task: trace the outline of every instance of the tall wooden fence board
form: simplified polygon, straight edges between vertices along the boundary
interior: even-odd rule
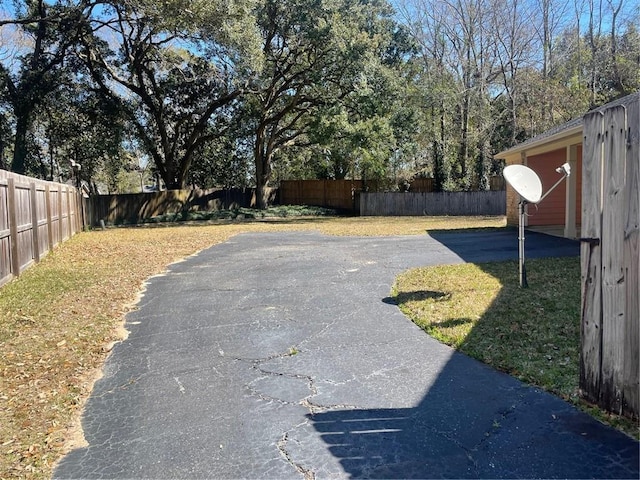
[[[625,268],[625,301],[626,323],[624,335],[624,363],[622,392],[623,396],[623,410],[633,412],[637,417],[640,413],[640,296],[640,120],[640,101],[636,101],[627,107],[627,126],[628,134],[627,143],[628,149],[626,157],[626,188],[624,193],[625,197],[623,204],[624,219],[623,264]]]
[[[11,262],[12,258],[11,251],[11,226],[13,222],[10,221],[9,208],[8,183],[6,179],[0,178],[0,284],[6,283],[12,276],[12,267]]]
[[[584,131],[583,154],[582,193],[583,197],[582,208],[581,231],[584,238],[581,244],[581,294],[582,302],[580,378],[580,384],[587,394],[591,391],[597,392],[600,388],[600,361],[601,357],[600,334],[602,326],[601,286],[601,219],[599,215],[601,200],[601,164],[604,122],[602,112],[596,111],[584,117],[583,124]]]
[[[440,216],[449,215],[453,216],[498,215],[504,215],[506,210],[506,191],[481,191],[479,192],[439,192],[423,193],[401,192],[387,192],[365,193],[360,194],[360,216],[414,216],[426,215]]]
[[[0,285],[4,284],[39,260],[58,243],[69,238],[83,227],[79,213],[80,198],[73,186],[44,181],[0,170]]]
[[[639,329],[640,313],[638,273],[640,269],[638,244],[640,233],[640,199],[638,173],[640,161],[638,143],[640,134],[639,103],[637,99],[632,105],[612,107],[602,112],[592,112],[584,117],[582,229],[581,262],[582,297],[580,385],[586,398],[613,412],[637,416],[639,411],[638,398]]]

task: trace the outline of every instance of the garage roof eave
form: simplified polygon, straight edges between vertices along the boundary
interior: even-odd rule
[[[556,150],[571,145],[581,143],[582,139],[582,133],[583,127],[581,121],[579,124],[563,130],[551,135],[542,135],[534,138],[529,141],[522,143],[495,155],[495,158],[508,160],[515,157],[519,158],[523,153],[529,156]]]

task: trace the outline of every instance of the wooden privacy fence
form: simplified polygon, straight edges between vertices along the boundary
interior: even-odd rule
[[[57,244],[69,238],[83,227],[79,195],[74,187],[68,185],[44,181],[0,170],[0,286],[9,281],[42,257]]]
[[[401,216],[432,215],[436,216],[449,215],[455,216],[492,215],[504,215],[506,211],[506,191],[481,191],[477,192],[434,192],[428,193],[392,192],[360,193],[360,216]]]
[[[278,191],[279,203],[282,205],[312,205],[338,209],[352,211],[357,211],[357,194],[365,188],[363,180],[287,180],[281,181]]]
[[[279,201],[281,205],[293,204],[314,205],[344,210],[362,214],[362,209],[360,205],[360,195],[364,192],[380,192],[383,183],[372,179],[366,182],[362,180],[287,180],[281,182],[278,190]],[[435,183],[434,178],[415,178],[408,185],[409,193],[429,193],[434,191]],[[496,191],[505,190],[504,178],[493,175],[490,179],[490,191]],[[394,212],[389,215],[396,215]]]
[[[582,296],[580,386],[585,397],[610,411],[637,417],[639,412],[639,399],[640,283],[640,103],[637,98],[626,107],[619,106],[587,114],[584,119],[583,169],[582,180],[582,218],[581,261]]]
[[[251,189],[232,189],[222,190],[218,189],[202,190],[195,190],[172,190],[148,193],[103,195],[92,196],[90,212],[91,224],[96,225],[101,221],[108,224],[138,223],[159,215],[172,214],[195,211],[207,211],[256,206],[255,190]],[[275,198],[275,189],[270,192],[271,199]]]

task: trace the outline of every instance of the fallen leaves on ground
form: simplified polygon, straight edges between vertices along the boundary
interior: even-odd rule
[[[504,225],[504,217],[481,218],[415,217],[392,218],[369,217],[363,218],[337,218],[252,222],[222,222],[218,224],[121,228],[83,232],[58,246],[40,262],[0,289],[0,349],[3,353],[0,363],[0,478],[50,478],[55,463],[66,450],[83,445],[80,423],[81,410],[114,343],[124,337],[123,322],[125,314],[134,306],[145,280],[164,271],[168,265],[242,232],[317,230],[336,235],[370,235],[423,234],[430,229],[473,227],[498,227]]]

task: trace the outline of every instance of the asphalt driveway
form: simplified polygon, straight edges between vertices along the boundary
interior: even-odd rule
[[[639,478],[638,443],[584,415],[556,397],[527,386],[433,340],[412,323],[395,306],[385,302],[396,274],[415,266],[518,258],[515,232],[486,232],[381,238],[341,238],[312,233],[243,234],[172,266],[167,274],[151,279],[136,311],[127,316],[128,339],[115,347],[87,404],[82,423],[89,446],[71,452],[57,466],[55,478],[512,478]],[[527,235],[527,257],[578,255],[577,243],[533,233]]]

